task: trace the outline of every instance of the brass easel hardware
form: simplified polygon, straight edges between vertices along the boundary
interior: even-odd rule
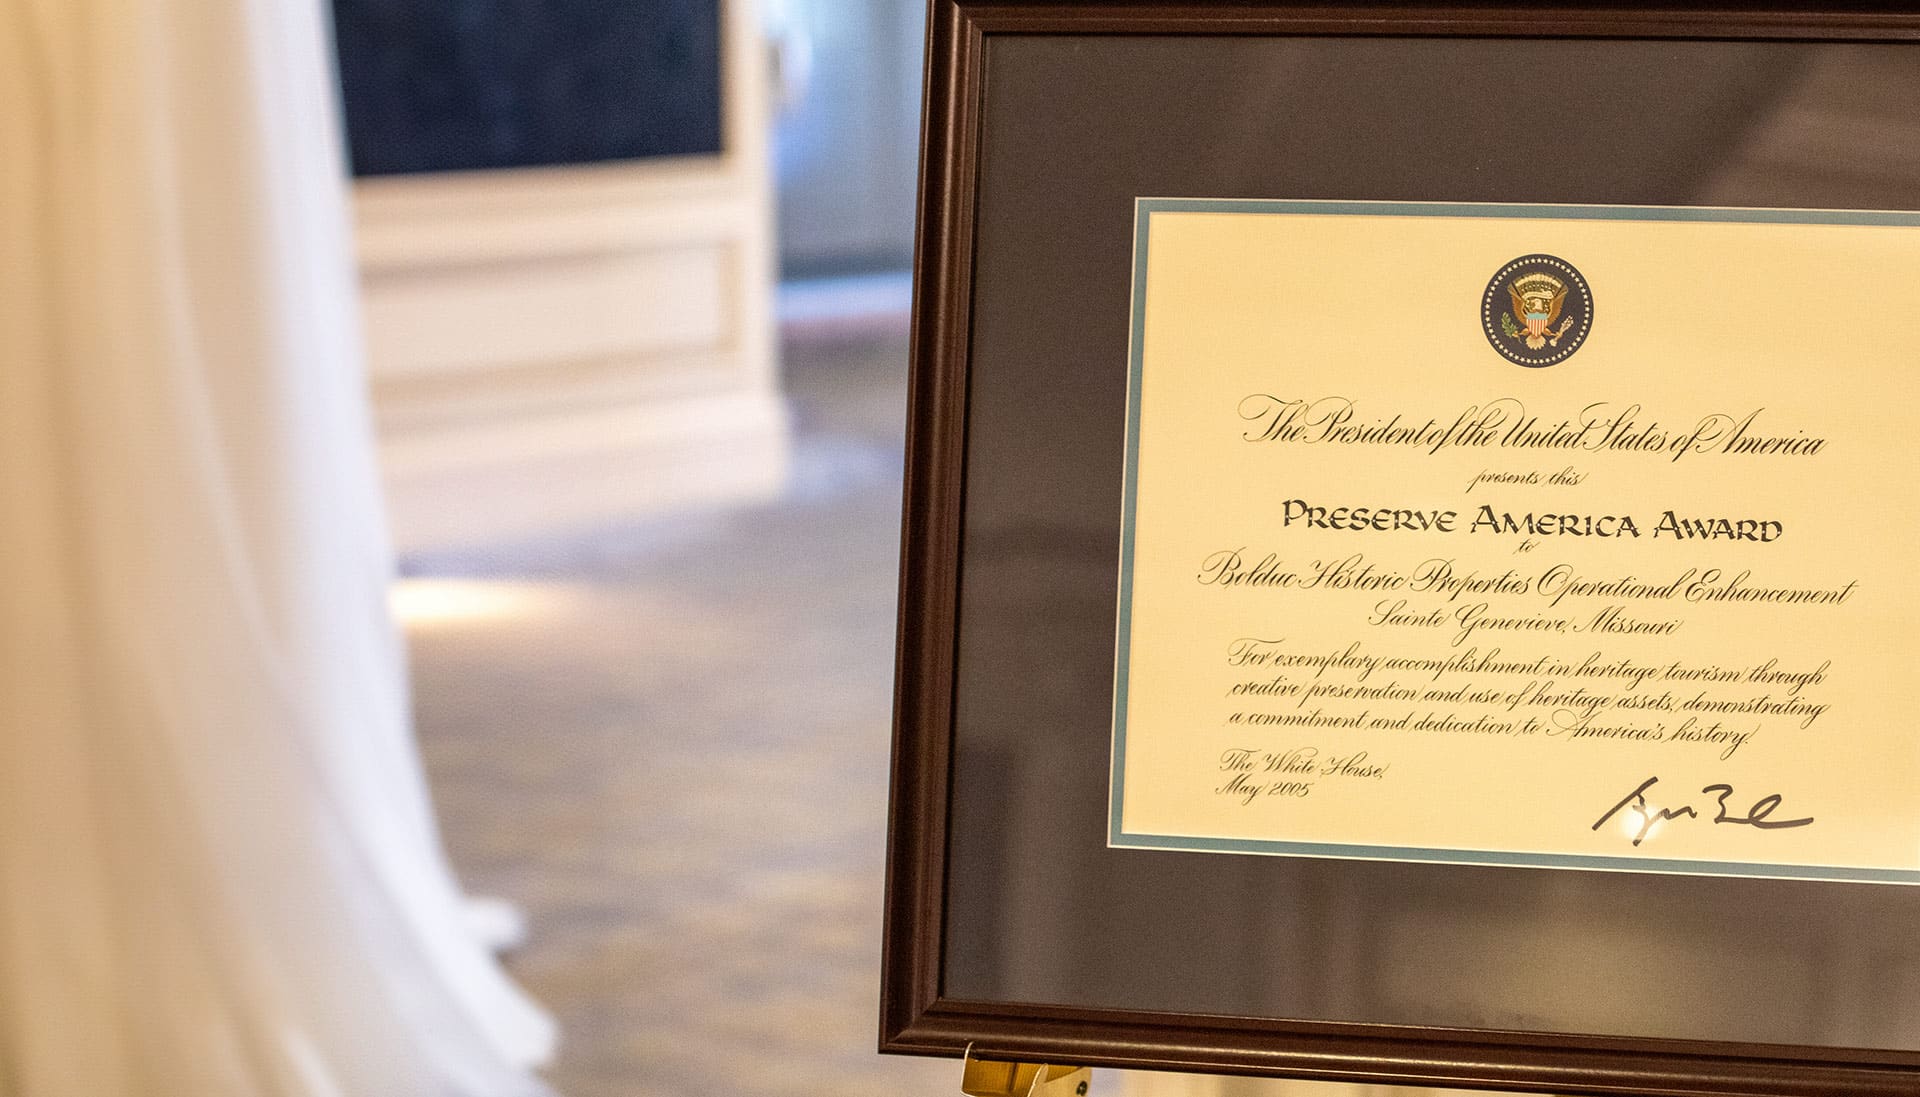
[[[1087,1097],[1091,1080],[1091,1069],[1086,1067],[993,1061],[974,1058],[970,1043],[963,1054],[962,1092],[970,1097]]]

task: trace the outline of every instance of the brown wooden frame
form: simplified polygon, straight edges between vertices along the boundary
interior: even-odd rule
[[[969,357],[985,40],[995,35],[1365,35],[1513,37],[1519,10],[1484,6],[1163,4],[932,0],[930,7],[905,498],[880,1047],[882,1052],[986,1058],[1419,1085],[1593,1094],[1736,1095],[1740,1097],[1881,1097],[1920,1094],[1920,1055],[1791,1046],[1344,1024],[1040,1006],[954,999],[943,993],[943,944]],[[1548,5],[1528,8],[1523,34],[1559,38],[1767,39],[1920,43],[1920,8],[1796,11],[1774,6],[1735,10],[1685,4]]]

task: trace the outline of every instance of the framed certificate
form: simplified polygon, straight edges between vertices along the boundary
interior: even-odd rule
[[[1920,499],[1920,468],[1897,445],[1899,407],[1920,388],[1904,346],[1920,345],[1920,315],[1902,302],[1920,282],[1920,214],[1880,211],[1142,198],[1137,206],[1119,585],[1110,843],[1113,847],[1909,884],[1920,883],[1920,756],[1908,720],[1907,669],[1920,651],[1920,589],[1906,579],[1909,520],[1885,499]],[[1817,316],[1863,315],[1879,338],[1838,340]]]
[[[1920,586],[1910,579],[1920,479],[1909,422],[1920,388],[1920,12],[1660,9],[932,4],[905,529],[882,1050],[1480,1088],[1601,1094],[1920,1094],[1920,736],[1914,729]]]

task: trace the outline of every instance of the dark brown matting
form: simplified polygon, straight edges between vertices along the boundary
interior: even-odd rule
[[[1105,838],[1133,205],[1136,196],[1920,209],[1920,13],[1599,9],[977,4],[933,2],[903,561],[898,699],[881,1045],[885,1051],[1051,1061],[1588,1094],[1920,1095],[1920,888],[1109,850]],[[1550,111],[1551,151],[1518,142],[1521,100]]]

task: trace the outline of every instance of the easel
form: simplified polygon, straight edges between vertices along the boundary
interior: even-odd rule
[[[1092,1068],[1041,1064],[1002,1062],[974,1058],[970,1044],[963,1054],[962,1092],[970,1097],[1088,1097]]]

